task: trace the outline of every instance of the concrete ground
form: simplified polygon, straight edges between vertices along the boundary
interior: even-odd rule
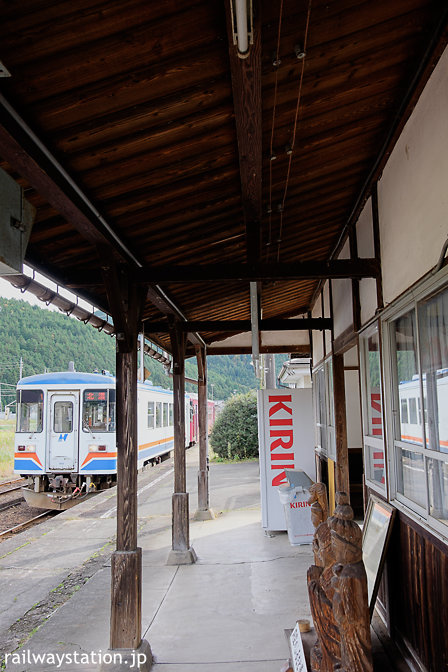
[[[154,672],[279,672],[289,654],[283,629],[292,628],[298,618],[310,618],[306,584],[306,571],[312,560],[311,546],[291,547],[285,532],[268,538],[261,527],[258,463],[212,464],[210,471],[211,505],[217,515],[215,520],[199,522],[191,520],[191,543],[198,557],[197,564],[185,566],[166,566],[171,544],[171,495],[173,491],[172,462],[166,462],[143,473],[139,478],[139,544],[143,550],[143,596],[142,613],[143,635],[150,644],[155,659]],[[109,490],[54,519],[0,544],[0,643],[7,672],[94,671],[102,659],[104,670],[108,665],[110,590],[110,555],[115,546],[115,494]],[[187,452],[187,477],[192,517],[197,505],[198,450],[194,448]]]

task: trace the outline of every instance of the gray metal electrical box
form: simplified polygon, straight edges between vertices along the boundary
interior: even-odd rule
[[[24,199],[22,188],[4,171],[0,169],[0,275],[10,275],[22,273],[25,254],[35,216],[35,209]]]

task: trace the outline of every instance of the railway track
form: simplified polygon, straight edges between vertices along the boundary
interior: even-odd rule
[[[53,517],[60,512],[54,511],[43,511],[38,515],[21,522],[7,529],[0,532],[0,541],[22,531],[27,528],[44,521],[48,518]]]
[[[19,490],[23,487],[22,485],[18,485],[16,486],[11,488],[5,489],[0,490],[0,497],[5,494]]]
[[[42,522],[55,513],[45,510],[37,510],[29,506],[25,501],[24,497],[18,493],[26,482],[26,479],[14,479],[16,480],[0,484],[0,541],[10,537],[12,535],[20,532],[24,529]]]
[[[2,502],[0,498],[0,512],[21,504],[24,500],[23,496],[18,498],[12,499],[8,501]]]
[[[0,496],[6,492],[12,492],[15,490],[20,490],[26,482],[26,478],[16,478],[11,481],[2,481],[0,484]],[[13,487],[9,488],[6,486],[10,485]]]

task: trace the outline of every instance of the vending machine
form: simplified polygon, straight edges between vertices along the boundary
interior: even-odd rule
[[[272,531],[287,530],[287,524],[284,507],[279,495],[279,488],[288,485],[286,470],[302,470],[315,482],[314,429],[314,419],[312,399],[312,392],[311,388],[299,389],[282,388],[258,390],[258,416],[261,490],[262,524],[264,529]]]

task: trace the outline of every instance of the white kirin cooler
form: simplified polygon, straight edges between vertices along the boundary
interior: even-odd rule
[[[262,517],[262,525],[264,529],[275,531],[287,530],[287,527],[283,505],[280,501],[278,490],[280,486],[288,484],[284,470],[302,469],[315,482],[314,427],[314,418],[311,389],[297,389],[281,388],[279,389],[258,391],[258,415]]]

